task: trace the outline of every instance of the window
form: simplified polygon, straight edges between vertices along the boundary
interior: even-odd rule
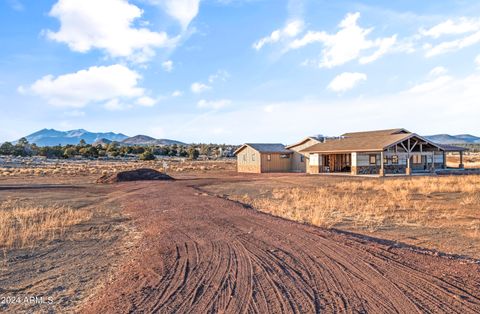
[[[243,156],[243,161],[246,162],[247,160],[247,156],[245,153]]]
[[[255,161],[255,154],[252,154],[252,161]]]
[[[412,159],[413,164],[421,164],[422,162],[422,156],[420,155],[414,155],[413,154]]]
[[[376,165],[377,156],[375,155],[369,155],[369,163],[372,165]]]
[[[271,154],[268,154],[267,157],[267,161],[271,161]]]
[[[399,161],[398,156],[399,155],[393,155],[392,158],[392,164],[398,164]]]
[[[279,156],[281,157],[280,158],[286,159],[290,158],[290,155],[288,154],[283,154]]]
[[[304,163],[302,162],[304,162],[304,157],[302,154],[300,157],[300,162]]]
[[[384,156],[384,164],[388,164],[389,160],[390,159],[386,156]]]

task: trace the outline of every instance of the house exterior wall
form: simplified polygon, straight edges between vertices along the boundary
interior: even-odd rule
[[[300,151],[313,145],[318,143],[320,142],[312,139],[308,139],[305,143],[295,146],[291,146],[288,148],[294,152],[292,155],[291,170],[294,172],[307,172],[307,168],[309,163],[309,154],[307,153],[300,153]]]
[[[259,152],[248,146],[247,146],[237,154],[237,172],[256,173],[261,173],[261,157]]]
[[[292,158],[292,154],[268,153],[261,153],[261,173],[276,172],[291,172]]]
[[[315,153],[311,153],[310,155],[309,153],[308,165],[306,169],[308,174],[316,174],[320,173],[320,171],[322,160],[320,156],[320,154]]]
[[[379,153],[352,153],[352,174],[380,174],[381,163],[380,159],[382,155]],[[442,169],[444,164],[443,160],[444,160],[443,152],[439,151],[435,152],[413,152],[409,154],[411,159],[410,166],[413,171],[430,171],[432,163],[432,155],[434,160],[435,169]],[[384,157],[386,157],[387,161],[384,165],[385,174],[407,174],[407,162],[408,154],[404,152],[392,153],[394,152],[384,152]],[[376,155],[376,164],[370,164],[370,155]],[[413,163],[414,155],[419,156],[421,163]],[[393,163],[393,156],[398,156],[398,163]]]

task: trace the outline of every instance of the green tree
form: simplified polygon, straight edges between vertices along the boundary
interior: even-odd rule
[[[0,147],[0,155],[12,155],[14,152],[14,145],[12,143],[8,142],[4,142]]]
[[[146,151],[142,153],[139,157],[140,160],[148,161],[149,160],[155,160],[156,158],[154,154],[149,150],[146,150]]]
[[[199,155],[199,152],[193,145],[188,148],[188,155],[190,159],[194,160],[198,159]]]
[[[29,144],[28,140],[24,137],[23,137],[19,139],[17,143],[17,145],[24,147],[28,146]]]
[[[64,150],[64,154],[63,154],[65,158],[70,158],[74,157],[78,153],[75,147],[66,147]]]

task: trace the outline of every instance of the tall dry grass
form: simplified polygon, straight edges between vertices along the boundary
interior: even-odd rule
[[[42,241],[46,241],[55,239],[63,235],[67,227],[89,220],[93,216],[91,212],[84,210],[75,210],[66,206],[56,204],[49,206],[43,206],[28,202],[24,202],[17,199],[4,201],[0,203],[0,249],[32,247],[37,245]]]
[[[480,176],[463,176],[459,177],[422,177],[379,180],[346,181],[328,184],[320,187],[311,187],[273,188],[270,193],[265,193],[253,197],[247,194],[232,198],[250,204],[254,207],[281,217],[326,227],[340,226],[344,224],[353,225],[373,231],[391,225],[442,228],[454,223],[462,222],[474,237],[480,236]]]

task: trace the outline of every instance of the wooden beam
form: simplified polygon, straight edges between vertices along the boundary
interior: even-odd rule
[[[411,148],[410,147],[410,152],[412,152],[415,147],[418,143],[418,142],[417,140]]]

